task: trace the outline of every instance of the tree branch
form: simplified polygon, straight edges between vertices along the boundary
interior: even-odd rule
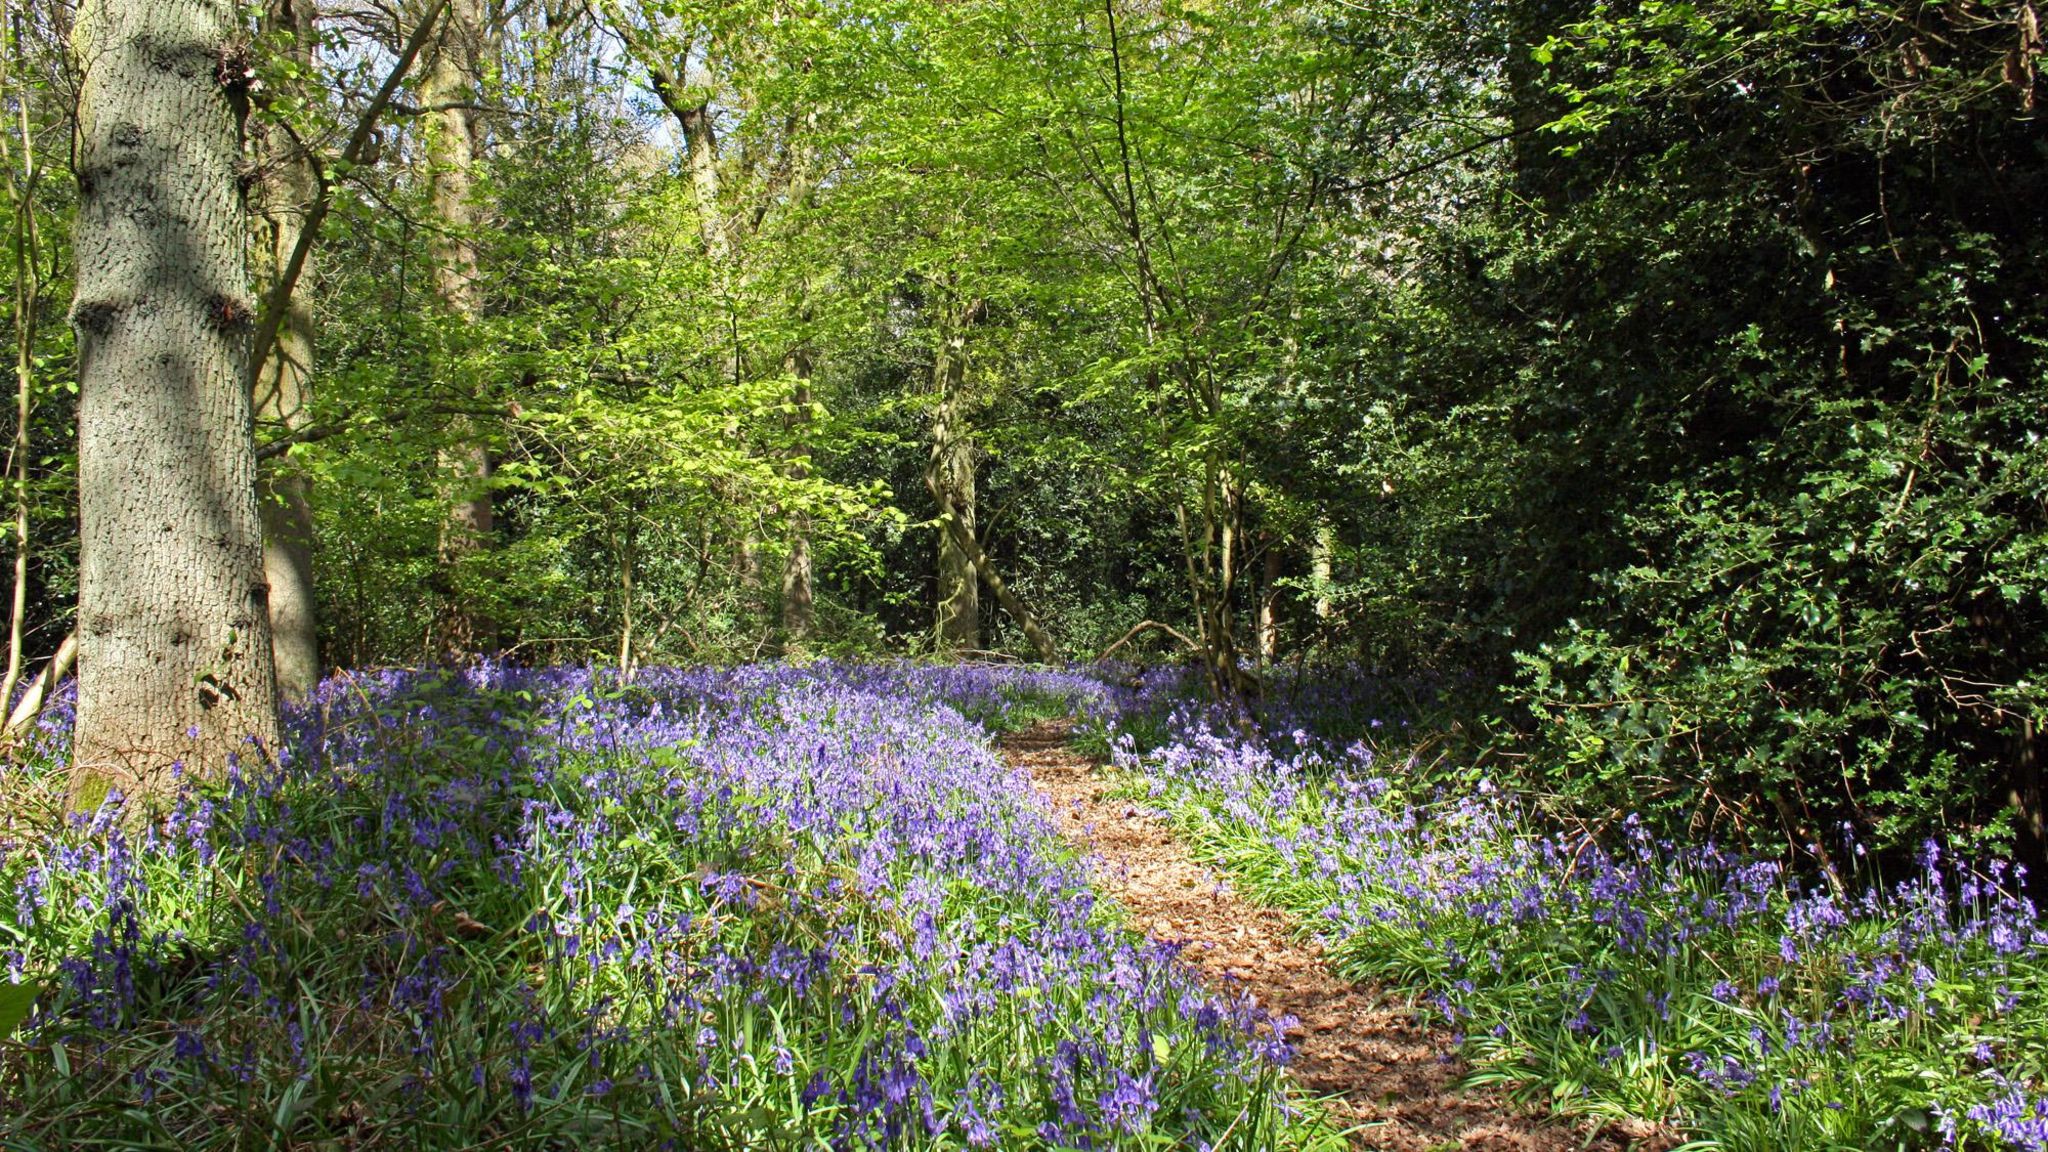
[[[253,393],[261,377],[263,366],[274,348],[292,296],[332,202],[331,183],[325,167],[314,160],[318,194],[308,212],[286,266],[263,299],[246,373],[248,390]],[[355,127],[339,158],[348,166],[356,165],[373,137],[374,127],[426,43],[429,35],[450,0],[433,0],[401,51],[399,57]]]

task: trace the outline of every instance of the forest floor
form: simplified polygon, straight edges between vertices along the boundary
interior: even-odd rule
[[[1347,981],[1332,971],[1313,940],[1302,939],[1288,913],[1247,900],[1191,855],[1160,819],[1125,801],[1112,798],[1095,761],[1067,745],[1069,722],[1049,722],[1003,739],[1003,752],[1053,804],[1062,832],[1089,850],[1096,888],[1128,910],[1134,926],[1160,942],[1184,942],[1181,958],[1218,990],[1250,992],[1260,1007],[1298,1021],[1286,1034],[1296,1051],[1289,1071],[1310,1094],[1324,1099],[1332,1121],[1352,1130],[1352,1146],[1389,1152],[1611,1152],[1668,1148],[1677,1142],[1650,1124],[1591,1125],[1517,1108],[1498,1093],[1460,1086],[1466,1070],[1450,1033],[1421,1023],[1418,1012],[1384,990]]]

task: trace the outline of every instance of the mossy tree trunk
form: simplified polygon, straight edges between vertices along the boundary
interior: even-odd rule
[[[976,525],[976,486],[974,448],[966,411],[965,385],[965,322],[943,325],[935,351],[932,380],[935,395],[931,425],[930,453],[927,465],[927,482],[943,515],[950,513],[959,530],[972,539]],[[962,548],[955,532],[941,528],[938,534],[934,640],[941,653],[980,649],[978,581],[970,554]]]

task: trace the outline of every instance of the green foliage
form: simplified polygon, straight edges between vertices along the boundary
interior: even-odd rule
[[[1960,1133],[1967,1148],[2004,1146],[1982,1118],[1970,1114],[2042,1075],[2047,979],[2034,907],[2003,890],[2004,866],[1985,875],[1930,855],[1890,889],[1872,871],[1849,874],[1850,894],[1789,880],[1776,867],[1654,838],[1640,822],[1559,836],[1489,785],[1446,799],[1412,771],[1319,750],[1288,758],[1184,738],[1157,758],[1121,753],[1124,796],[1162,806],[1176,828],[1248,893],[1313,925],[1342,972],[1410,990],[1423,1010],[1459,1031],[1473,1079],[1573,1115],[1661,1118],[1697,1139],[1685,1147],[1733,1152],[1942,1148]]]
[[[2042,646],[2040,408],[2048,401],[2042,236],[2025,207],[2048,193],[2032,105],[2030,24],[2016,5],[1947,14],[1931,26],[1906,7],[1725,3],[1701,5],[1506,5],[1497,14],[1519,45],[1499,88],[1473,98],[1508,126],[1507,147],[1486,161],[1459,160],[1425,178],[1454,210],[1374,232],[1402,272],[1348,305],[1351,382],[1318,385],[1310,453],[1355,493],[1349,507],[1319,492],[1307,506],[1338,528],[1337,620],[1348,648],[1381,668],[1430,670],[1499,720],[1496,746],[1538,786],[1599,810],[1643,810],[1672,828],[1711,829],[1766,849],[1808,845],[1846,819],[1896,848],[1929,834],[2039,853]]]
[[[0,984],[0,1045],[11,1039],[14,1031],[27,1016],[43,989],[39,983],[31,981]]]
[[[1070,656],[1092,655],[1149,619],[1193,638],[1222,689],[1268,613],[1274,659],[1350,663],[1416,680],[1494,760],[1558,803],[1795,853],[1847,821],[1893,852],[1928,835],[2040,856],[2048,842],[2042,759],[2048,361],[2037,6],[2003,1],[1940,10],[1829,0],[1499,0],[1478,4],[733,3],[612,2],[587,7],[488,6],[493,54],[480,68],[474,227],[453,238],[436,216],[410,80],[359,164],[330,166],[335,207],[304,287],[320,327],[310,419],[288,461],[313,479],[322,634],[330,664],[412,663],[437,657],[436,614],[458,601],[493,625],[482,643],[522,659],[695,660],[925,650],[935,593],[936,521],[924,486],[941,351],[967,364],[949,409],[973,430],[980,543]],[[7,32],[13,105],[44,178],[27,200],[37,239],[27,649],[49,650],[72,618],[71,343],[56,315],[67,289],[66,72],[52,16],[33,8]],[[258,39],[256,123],[335,155],[403,30],[329,14],[310,71],[275,32]],[[477,258],[479,315],[459,320],[438,303],[437,254],[453,241]],[[806,552],[816,573],[811,634],[786,635],[781,575]],[[485,549],[450,547],[450,502],[487,493],[495,514]],[[488,481],[451,480],[450,450],[481,443],[494,464]],[[1021,638],[984,598],[985,643],[1015,652]],[[1180,652],[1155,630],[1144,653]]]

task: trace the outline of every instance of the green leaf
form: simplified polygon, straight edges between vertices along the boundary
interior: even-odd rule
[[[29,983],[0,985],[0,1041],[9,1038],[28,1014],[36,998],[44,989],[40,983]]]

